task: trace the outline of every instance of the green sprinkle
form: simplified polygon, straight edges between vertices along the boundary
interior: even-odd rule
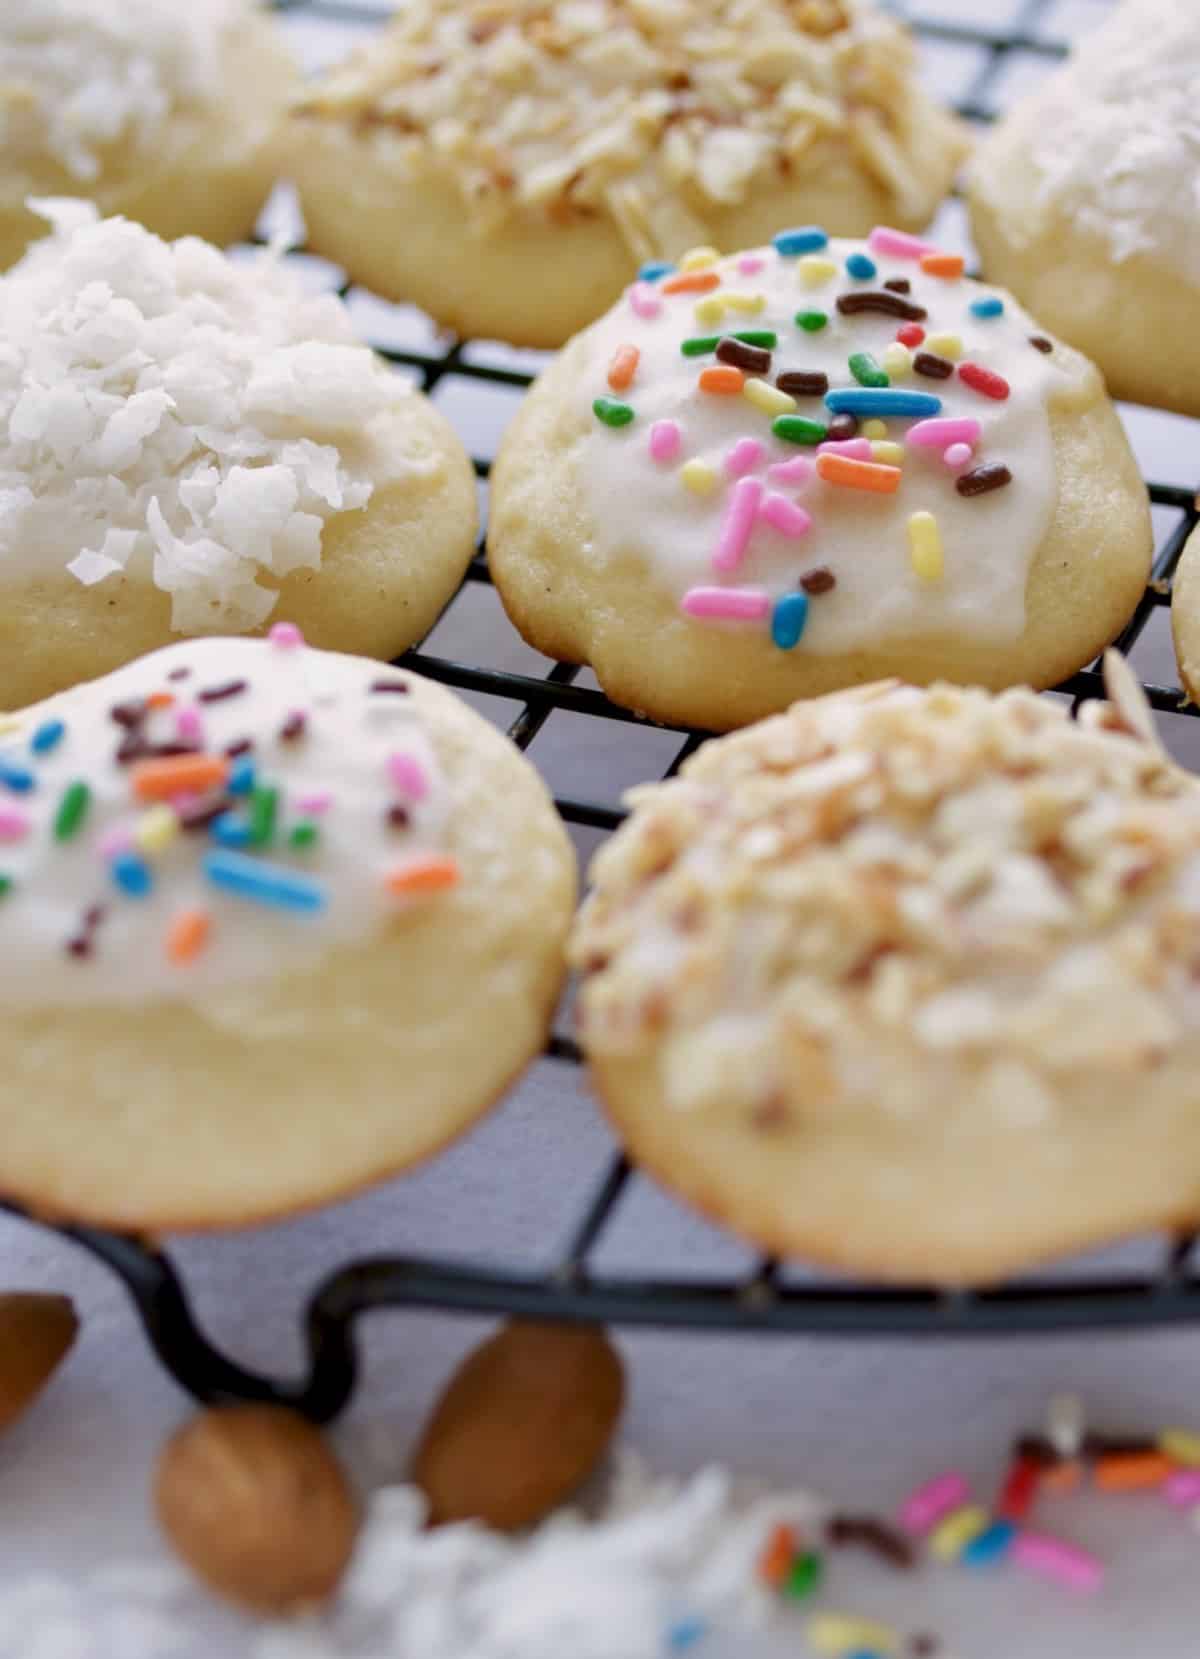
[[[257,787],[251,794],[248,816],[249,844],[253,846],[263,846],[269,844],[274,835],[278,804],[278,790],[270,787]]]
[[[294,826],[290,832],[288,839],[288,843],[291,848],[300,850],[310,848],[317,842],[319,832],[316,824],[309,821],[302,821]]]
[[[797,1557],[793,1562],[788,1575],[783,1584],[784,1594],[791,1599],[802,1599],[813,1593],[819,1587],[822,1576],[822,1559],[814,1553],[809,1552]]]
[[[772,330],[748,330],[736,332],[732,337],[737,340],[750,345],[765,349],[774,349],[778,343],[778,337],[776,332]]]
[[[618,428],[626,426],[634,420],[635,412],[631,406],[621,401],[601,395],[593,402],[593,411],[599,420],[610,427]]]
[[[56,840],[65,841],[73,837],[83,824],[90,805],[91,792],[87,783],[81,780],[75,780],[67,786],[59,804],[53,827],[53,833]]]
[[[825,424],[802,417],[791,415],[782,415],[775,418],[771,425],[774,435],[786,441],[800,445],[813,446],[825,441],[828,435],[828,428]]]
[[[12,891],[14,884],[13,878],[5,875],[0,875],[0,898],[2,898]]]
[[[817,310],[808,310],[797,313],[794,320],[797,326],[806,332],[813,333],[819,332],[827,326],[828,317],[825,312]]]
[[[711,335],[699,337],[692,337],[682,340],[680,349],[683,355],[689,357],[709,354],[715,350],[722,336],[718,335]],[[596,414],[601,414],[600,408],[596,407]]]
[[[865,352],[852,354],[849,358],[849,369],[860,385],[871,388],[887,388],[890,384],[889,376],[882,369],[874,357]]]

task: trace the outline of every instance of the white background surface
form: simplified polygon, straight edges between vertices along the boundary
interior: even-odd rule
[[[1001,1476],[1009,1437],[1038,1423],[1048,1395],[1064,1387],[1084,1393],[1096,1427],[1116,1432],[1200,1421],[1200,1332],[1018,1340],[966,1345],[631,1335],[622,1338],[633,1384],[623,1438],[658,1469],[689,1471],[714,1458],[777,1483],[811,1485],[847,1505],[889,1511],[914,1483],[949,1465],[967,1470],[985,1501]],[[352,1254],[441,1252],[533,1266],[550,1260],[603,1162],[609,1138],[570,1068],[543,1061],[491,1122],[427,1171],[323,1215],[247,1235],[179,1243],[175,1252],[206,1328],[238,1359],[283,1374],[299,1366],[298,1314],[311,1287]],[[77,1299],[85,1327],[73,1359],[29,1416],[0,1442],[0,1588],[50,1568],[74,1578],[102,1563],[159,1556],[146,1496],[149,1469],[161,1439],[187,1413],[188,1403],[155,1364],[118,1282],[64,1241],[22,1223],[0,1219],[0,1284],[66,1290]],[[1005,1569],[986,1577],[959,1568],[901,1578],[881,1568],[838,1561],[826,1600],[915,1629],[938,1630],[957,1659],[1184,1659],[1200,1651],[1200,1535],[1153,1498],[1057,1500],[1045,1526],[1097,1549],[1111,1564],[1105,1593],[1090,1604]],[[365,1483],[399,1478],[409,1443],[438,1385],[480,1325],[412,1313],[379,1316],[365,1327],[366,1364],[359,1396],[335,1436]],[[531,750],[560,792],[616,801],[622,788],[664,768],[679,740],[664,733],[556,715]],[[598,1267],[704,1274],[749,1261],[739,1249],[639,1182],[595,1261]],[[508,629],[489,590],[473,587],[430,643],[442,655],[539,672],[539,662]],[[1191,486],[1200,474],[1194,427],[1171,417],[1134,412],[1129,425],[1144,466],[1161,480]],[[476,454],[489,454],[515,403],[508,391],[448,378],[436,397]],[[926,74],[944,96],[964,97],[981,66],[978,51],[950,40],[925,51]],[[1026,10],[1017,0],[923,0],[921,16],[1005,27]],[[397,344],[430,344],[423,319],[357,299],[363,330]],[[1104,13],[1107,0],[1063,0],[1044,11],[1043,33],[1064,39]],[[1171,683],[1174,674],[1164,616],[1157,617],[1134,661],[1144,674]],[[288,26],[312,62],[341,52],[347,37],[340,28],[297,19]],[[746,1637],[708,1643],[698,1654],[804,1653],[798,1621],[761,1649]],[[1046,66],[1024,54],[1008,63],[996,85],[1004,99],[1026,91]],[[1189,722],[1167,720],[1172,745],[1200,757]],[[0,1654],[38,1659],[39,1632],[6,1650],[0,1616]],[[961,241],[961,217],[950,207],[941,239]],[[212,1634],[209,1651],[234,1659],[229,1636]],[[1136,1247],[1113,1258],[1136,1267],[1150,1258]],[[513,717],[511,706],[479,701],[500,722]],[[480,345],[488,361],[529,360]],[[85,1644],[70,1659],[92,1659]]]

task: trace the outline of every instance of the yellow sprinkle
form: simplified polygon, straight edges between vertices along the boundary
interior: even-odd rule
[[[697,246],[685,252],[679,262],[679,269],[684,272],[689,272],[704,269],[713,265],[719,257],[718,250],[710,246]]]
[[[797,269],[800,282],[805,288],[816,288],[826,283],[836,275],[838,267],[829,259],[814,255],[800,257],[797,263]]]
[[[791,412],[797,408],[797,402],[793,397],[760,378],[748,378],[744,383],[742,390],[744,398],[757,408],[770,415],[774,416]]]
[[[749,314],[760,314],[766,307],[766,296],[762,293],[748,294],[736,292],[725,292],[724,301],[727,308],[737,312]]]
[[[991,1523],[987,1512],[978,1506],[966,1506],[953,1512],[936,1527],[929,1540],[930,1553],[938,1560],[949,1563],[958,1560],[968,1545],[985,1531]]]
[[[141,851],[152,854],[161,852],[174,840],[179,831],[179,820],[174,810],[164,802],[147,810],[139,819],[134,832],[134,840]]]
[[[893,466],[902,466],[905,458],[905,451],[903,446],[893,441],[877,440],[872,442],[872,458],[875,462]]]
[[[886,1657],[898,1653],[900,1646],[899,1633],[892,1627],[854,1616],[831,1613],[816,1616],[808,1621],[805,1632],[808,1643],[817,1654],[835,1659],[857,1651],[869,1651]]]
[[[912,365],[912,356],[908,349],[900,342],[893,342],[884,349],[881,360],[882,367],[892,380],[903,378],[910,373]]]
[[[1160,1435],[1158,1445],[1161,1452],[1181,1465],[1191,1468],[1200,1467],[1200,1434],[1191,1431],[1178,1429],[1168,1429]]]
[[[694,317],[698,324],[711,324],[721,322],[725,314],[726,306],[726,297],[718,294],[710,294],[697,301],[694,307]]]
[[[701,459],[695,458],[685,463],[679,470],[679,476],[686,487],[694,493],[703,496],[711,494],[718,486],[718,477],[714,468]]]
[[[944,562],[940,530],[936,518],[929,511],[918,511],[910,516],[908,526],[911,565],[920,580],[927,582],[936,582],[942,578]]]
[[[861,428],[861,436],[870,439],[883,439],[887,437],[888,429],[885,420],[874,418],[864,422]]]
[[[926,348],[932,353],[950,360],[956,360],[961,357],[963,348],[962,341],[959,336],[951,334],[937,334],[929,336],[926,342]]]
[[[8,735],[20,729],[22,723],[18,717],[7,714],[0,714],[0,735]]]

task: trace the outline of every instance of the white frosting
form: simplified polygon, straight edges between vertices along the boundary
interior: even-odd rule
[[[970,314],[971,303],[998,292],[969,280],[924,275],[917,260],[870,253],[878,274],[869,280],[851,279],[843,269],[848,255],[866,250],[863,243],[838,240],[816,256],[835,263],[838,273],[814,288],[802,284],[797,260],[767,248],[718,262],[723,291],[766,296],[761,313],[729,312],[719,324],[696,321],[697,293],[663,294],[661,286],[637,291],[659,300],[658,315],[641,316],[628,296],[582,337],[584,355],[577,396],[590,424],[575,452],[575,469],[596,529],[589,556],[607,561],[635,554],[677,600],[693,587],[715,585],[766,590],[773,601],[796,590],[800,577],[820,566],[832,571],[837,587],[812,598],[800,651],[839,652],[947,630],[984,643],[1018,638],[1025,625],[1025,589],[1031,562],[1050,525],[1057,489],[1048,411],[1048,398],[1080,370],[1031,346],[1037,325],[1006,297],[1002,316],[982,320]],[[879,288],[896,277],[910,280],[909,300],[927,309],[925,352],[943,332],[960,337],[964,349],[956,369],[969,362],[1000,374],[1012,388],[1006,402],[983,396],[958,378],[932,379],[913,372],[892,380],[891,391],[930,394],[943,403],[938,419],[969,417],[983,429],[970,467],[1002,462],[1012,473],[1011,485],[967,499],[938,448],[905,447],[900,486],[893,495],[874,495],[811,476],[798,486],[769,479],[769,466],[819,453],[774,437],[771,417],[741,397],[699,392],[698,374],[718,360],[681,354],[683,339],[750,329],[777,332],[768,381],[785,371],[824,371],[832,389],[859,388],[847,365],[851,353],[867,352],[880,361],[905,321],[895,316],[837,313],[837,296]],[[760,440],[766,453],[751,474],[811,515],[809,532],[792,539],[759,518],[739,569],[718,574],[712,564],[732,484],[723,464],[734,443],[747,436]],[[936,516],[945,557],[942,580],[924,581],[912,567],[908,520],[922,510]],[[668,419],[682,427],[682,446],[669,464],[652,459],[648,439],[653,424]],[[610,362],[625,342],[641,353],[629,391],[613,393],[606,381]],[[613,429],[591,416],[594,398],[617,397],[635,408],[633,424]],[[684,483],[679,468],[695,458],[711,464],[719,481],[711,495],[696,495]],[[832,417],[821,396],[803,396],[794,413],[824,423]],[[793,320],[803,310],[822,310],[830,320],[820,333],[805,333]],[[903,444],[914,419],[891,418],[886,439]],[[738,265],[744,257],[762,259],[763,268],[747,276]],[[701,624],[767,630],[769,622]]]
[[[1050,79],[1017,118],[1020,132],[1029,140],[1035,171],[1025,239],[1019,222],[1006,221],[1007,234],[1030,241],[1045,229],[1048,216],[1065,215],[1082,228],[1103,238],[1117,262],[1143,252],[1192,281],[1200,279],[1200,34],[1194,6],[1170,0],[1128,0],[1088,37],[1064,69]],[[986,194],[990,189],[986,168],[980,164],[978,185]],[[1000,178],[996,188],[1008,191],[1011,180]],[[1028,198],[1031,183],[1024,179],[1021,189]]]
[[[10,1007],[207,999],[228,987],[314,966],[332,945],[365,940],[406,905],[444,902],[436,896],[397,899],[387,888],[387,876],[413,859],[437,854],[449,807],[446,785],[415,697],[370,688],[412,678],[383,664],[262,641],[220,639],[179,643],[58,697],[0,730],[0,873],[13,884],[0,898],[0,1005]],[[223,892],[204,873],[205,856],[222,850],[209,829],[180,830],[165,848],[137,853],[150,868],[154,886],[145,897],[128,896],[113,879],[114,844],[124,831],[135,833],[154,803],[136,796],[134,768],[114,758],[127,732],[110,711],[160,692],[172,693],[175,703],[150,715],[142,734],[153,745],[177,740],[180,709],[196,711],[204,754],[220,756],[226,746],[251,737],[258,784],[278,790],[275,832],[266,845],[236,849],[239,856],[282,867],[316,885],[325,902],[314,911],[280,908]],[[211,925],[203,947],[188,961],[172,961],[166,944],[173,922],[191,908],[207,913]],[[66,790],[81,779],[92,797],[84,821],[70,839],[57,840],[53,828]],[[106,909],[91,933],[92,953],[77,957],[67,948],[95,904]],[[67,727],[57,746],[41,756],[30,750],[35,732],[53,718]],[[301,821],[317,825],[318,840],[304,850],[289,846],[290,831]],[[395,776],[396,755],[426,783],[421,798]],[[18,793],[3,780],[14,765],[35,775],[34,789]],[[247,687],[238,694],[207,703],[196,694],[243,679]],[[306,716],[303,733],[289,742],[279,736],[286,719],[298,711]],[[408,809],[408,827],[387,821],[394,804]],[[13,814],[28,820],[26,833],[13,832]],[[239,796],[230,805],[245,816],[246,799]]]
[[[238,264],[194,237],[169,244],[122,218],[99,221],[90,203],[42,203],[57,230],[0,281],[0,585],[70,572],[87,586],[123,571],[172,594],[172,627],[179,632],[238,632],[261,625],[276,603],[276,593],[261,580],[320,565],[322,528],[335,514],[365,505],[379,479],[377,456],[364,444],[408,391],[355,336],[344,307],[335,296],[310,297],[273,255]]]
[[[92,181],[100,171],[98,151],[116,142],[131,141],[142,150],[151,146],[166,117],[177,107],[210,100],[221,89],[221,51],[228,29],[247,14],[245,0],[5,0],[0,10],[0,148],[6,168],[31,167],[50,155],[78,180]]]

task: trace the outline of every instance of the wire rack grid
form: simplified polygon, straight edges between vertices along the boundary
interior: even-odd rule
[[[331,1419],[350,1399],[357,1376],[356,1319],[381,1308],[411,1308],[666,1327],[839,1336],[981,1336],[1188,1322],[1200,1318],[1200,1279],[1191,1268],[1193,1237],[1163,1239],[1155,1267],[1136,1276],[1060,1274],[977,1292],[879,1286],[817,1279],[790,1284],[775,1259],[761,1258],[751,1272],[704,1280],[597,1274],[588,1266],[594,1251],[639,1176],[619,1152],[602,1169],[554,1267],[537,1273],[434,1257],[388,1257],[355,1261],[330,1274],[309,1299],[305,1322],[308,1369],[299,1379],[276,1379],[245,1370],[210,1343],[192,1314],[185,1286],[166,1250],[149,1241],[90,1228],[57,1225],[55,1230],[99,1258],[124,1281],[161,1363],[200,1401],[267,1400],[293,1405],[318,1421]],[[921,14],[921,0],[892,4],[923,42],[971,53],[975,60],[955,105],[977,124],[995,118],[997,86],[1016,66],[1054,64],[1068,48],[1046,28],[1060,0],[1009,0],[1009,28],[995,28]],[[437,655],[423,644],[401,658],[404,666],[467,694],[479,694],[519,705],[508,735],[525,750],[549,722],[564,713],[602,722],[635,722],[637,717],[608,701],[575,665],[555,663],[539,677]],[[446,381],[523,390],[533,378],[515,354],[480,352],[464,341],[440,341],[417,347],[371,340],[379,352],[431,395]],[[1170,581],[1184,544],[1200,518],[1195,489],[1151,480],[1146,485],[1161,533],[1150,585],[1117,644],[1130,654],[1170,596]],[[364,0],[273,0],[286,19],[365,32],[383,24],[393,7]],[[606,834],[621,822],[622,812],[601,800],[556,795],[556,804],[567,824]],[[1175,684],[1142,679],[1152,706],[1166,714],[1196,714]],[[1078,704],[1104,691],[1094,664],[1056,689]],[[567,1035],[554,1035],[547,1054],[565,1065],[579,1064],[579,1050]],[[472,585],[491,581],[481,549],[444,618]],[[703,733],[670,727],[679,740],[668,774],[703,740]],[[473,457],[478,478],[487,480],[491,454]],[[359,291],[345,282],[336,290],[352,302]],[[1104,0],[1091,0],[1098,17]]]

